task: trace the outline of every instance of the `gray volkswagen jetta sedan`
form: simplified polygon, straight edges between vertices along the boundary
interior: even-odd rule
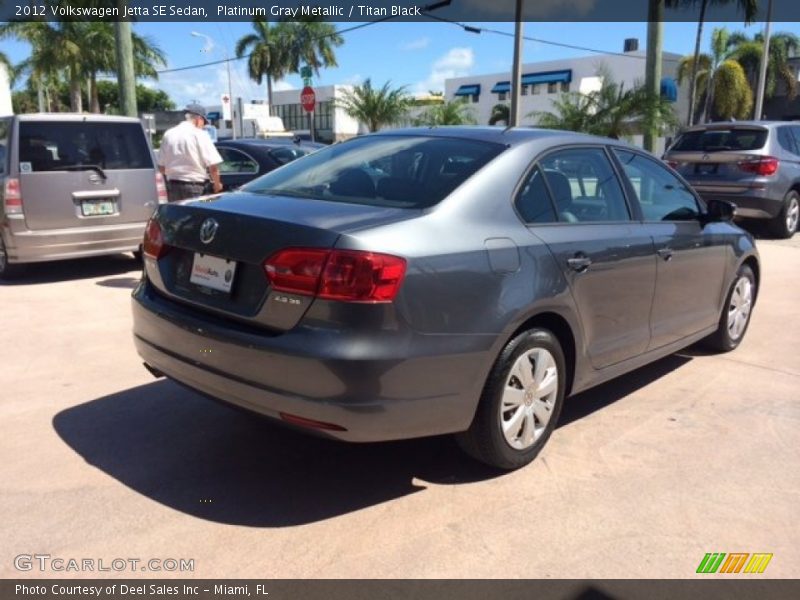
[[[637,148],[612,140],[563,132],[513,128],[419,128],[367,135],[323,149],[251,182],[237,192],[160,206],[145,229],[143,278],[133,294],[135,344],[148,369],[214,397],[307,431],[357,443],[453,433],[471,456],[499,468],[513,469],[532,461],[551,435],[565,398],[704,339],[720,352],[735,349],[745,334],[758,288],[760,267],[752,237],[731,223],[734,205],[720,201],[704,203],[676,173]]]

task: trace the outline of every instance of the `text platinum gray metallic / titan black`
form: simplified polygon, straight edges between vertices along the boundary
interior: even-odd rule
[[[627,372],[702,339],[719,351],[733,350],[743,339],[756,297],[760,268],[752,237],[731,223],[734,207],[727,202],[703,202],[679,176],[651,156],[622,142],[570,133],[532,129],[436,128],[399,130],[356,138],[303,157],[254,181],[237,192],[158,207],[144,234],[144,277],[133,293],[135,346],[149,369],[207,394],[307,431],[357,443],[453,433],[466,452],[487,463],[507,470],[527,464],[541,450],[555,426],[564,398]]]

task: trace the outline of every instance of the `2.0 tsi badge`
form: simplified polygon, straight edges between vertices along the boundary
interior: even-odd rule
[[[205,244],[209,244],[214,238],[219,227],[219,223],[215,219],[211,218],[207,218],[202,224],[200,228],[199,234],[201,242]]]

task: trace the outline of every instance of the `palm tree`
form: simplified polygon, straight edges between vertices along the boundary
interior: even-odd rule
[[[239,39],[235,47],[236,57],[248,56],[248,73],[250,78],[260,85],[266,78],[268,104],[271,111],[273,106],[272,95],[272,83],[274,79],[280,79],[289,73],[291,67],[287,53],[287,40],[286,23],[279,23],[274,27],[270,27],[269,22],[256,18],[252,23],[254,32],[246,35]]]
[[[714,108],[717,115],[724,120],[749,118],[753,107],[753,95],[744,70],[739,62],[729,59],[722,62],[715,72],[713,85],[714,95]]]
[[[659,130],[676,126],[677,122],[671,104],[660,96],[653,98],[642,85],[638,85],[626,90],[624,84],[615,82],[606,69],[601,69],[598,74],[602,79],[601,89],[585,94],[574,92],[561,94],[560,98],[553,101],[554,112],[534,112],[529,115],[537,118],[538,126],[555,129],[565,129],[620,139],[629,137],[641,131],[643,126],[653,125]]]
[[[765,96],[770,99],[776,92],[778,79],[784,84],[790,101],[796,97],[798,89],[798,82],[789,61],[790,56],[795,56],[800,48],[800,38],[791,33],[780,32],[771,36],[768,59],[767,76],[765,84]],[[764,47],[764,39],[762,33],[757,33],[750,39],[745,33],[734,33],[727,40],[728,56],[738,62],[743,67],[751,88],[756,89]]]
[[[74,22],[63,22],[49,23],[42,21],[8,22],[0,25],[0,38],[13,37],[29,43],[31,47],[31,55],[16,67],[19,72],[30,71],[33,78],[38,82],[57,76],[60,71],[65,72],[70,85],[70,109],[75,112],[82,112],[81,79],[83,72],[83,64],[95,49],[83,44],[88,23]]]
[[[116,68],[115,35],[113,22],[96,21],[88,24],[86,43],[92,46],[95,50],[88,58],[85,64],[85,70],[89,81],[90,111],[96,113],[101,112],[97,86],[97,76],[101,74],[113,73]],[[137,77],[157,79],[158,75],[155,67],[166,65],[166,56],[152,38],[132,33],[134,72]]]
[[[470,106],[459,100],[453,100],[428,107],[415,121],[415,124],[419,126],[436,126],[459,125],[473,125],[477,123]]]
[[[595,109],[593,94],[583,94],[576,92],[562,93],[558,98],[551,101],[553,111],[534,111],[525,116],[536,118],[538,126],[549,129],[569,130],[578,132],[591,133],[593,127],[592,120]]]
[[[352,91],[346,91],[341,98],[337,99],[336,105],[344,110],[346,114],[366,125],[371,133],[377,131],[383,126],[400,122],[406,114],[412,102],[411,98],[406,94],[405,86],[391,89],[389,80],[380,88],[373,88],[370,79],[366,79],[363,84],[354,86]]]
[[[758,9],[758,0],[666,0],[666,6],[671,7],[681,5],[695,5],[700,3],[700,7],[694,53],[691,57],[691,67],[683,75],[689,75],[690,84],[689,95],[689,114],[687,120],[687,125],[691,126],[694,122],[697,87],[703,87],[697,80],[702,69],[700,48],[705,19],[706,11],[709,4],[724,5],[736,2],[737,8],[744,13],[744,23],[749,24],[755,19]]]
[[[490,126],[495,125],[502,121],[504,124],[508,124],[510,116],[510,109],[508,104],[500,103],[493,106],[488,123]]]
[[[345,42],[342,36],[338,34],[335,26],[322,20],[322,17],[308,17],[300,20],[285,21],[282,33],[285,37],[289,73],[300,73],[301,63],[311,67],[318,77],[320,68],[338,67],[334,50]]]
[[[711,115],[712,102],[716,97],[717,72],[723,62],[727,57],[728,42],[730,35],[727,29],[723,27],[713,29],[711,39],[711,53],[709,57],[709,70],[706,76],[706,93],[703,120],[708,120]],[[730,71],[733,67],[728,65],[727,70],[729,76],[723,77],[718,81],[725,83],[719,91],[726,93],[731,93],[736,97],[742,97],[745,92],[744,88],[731,88],[724,85],[742,85],[742,80],[736,76],[731,76]],[[750,89],[747,84],[747,93]],[[744,83],[747,83],[745,78]]]

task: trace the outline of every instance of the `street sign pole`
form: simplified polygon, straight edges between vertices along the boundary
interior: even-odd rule
[[[312,86],[312,68],[308,65],[301,68],[300,73],[304,83],[304,87],[301,93],[301,103],[303,108],[308,114],[308,123],[311,141],[315,142],[314,117],[316,101],[315,92]]]

